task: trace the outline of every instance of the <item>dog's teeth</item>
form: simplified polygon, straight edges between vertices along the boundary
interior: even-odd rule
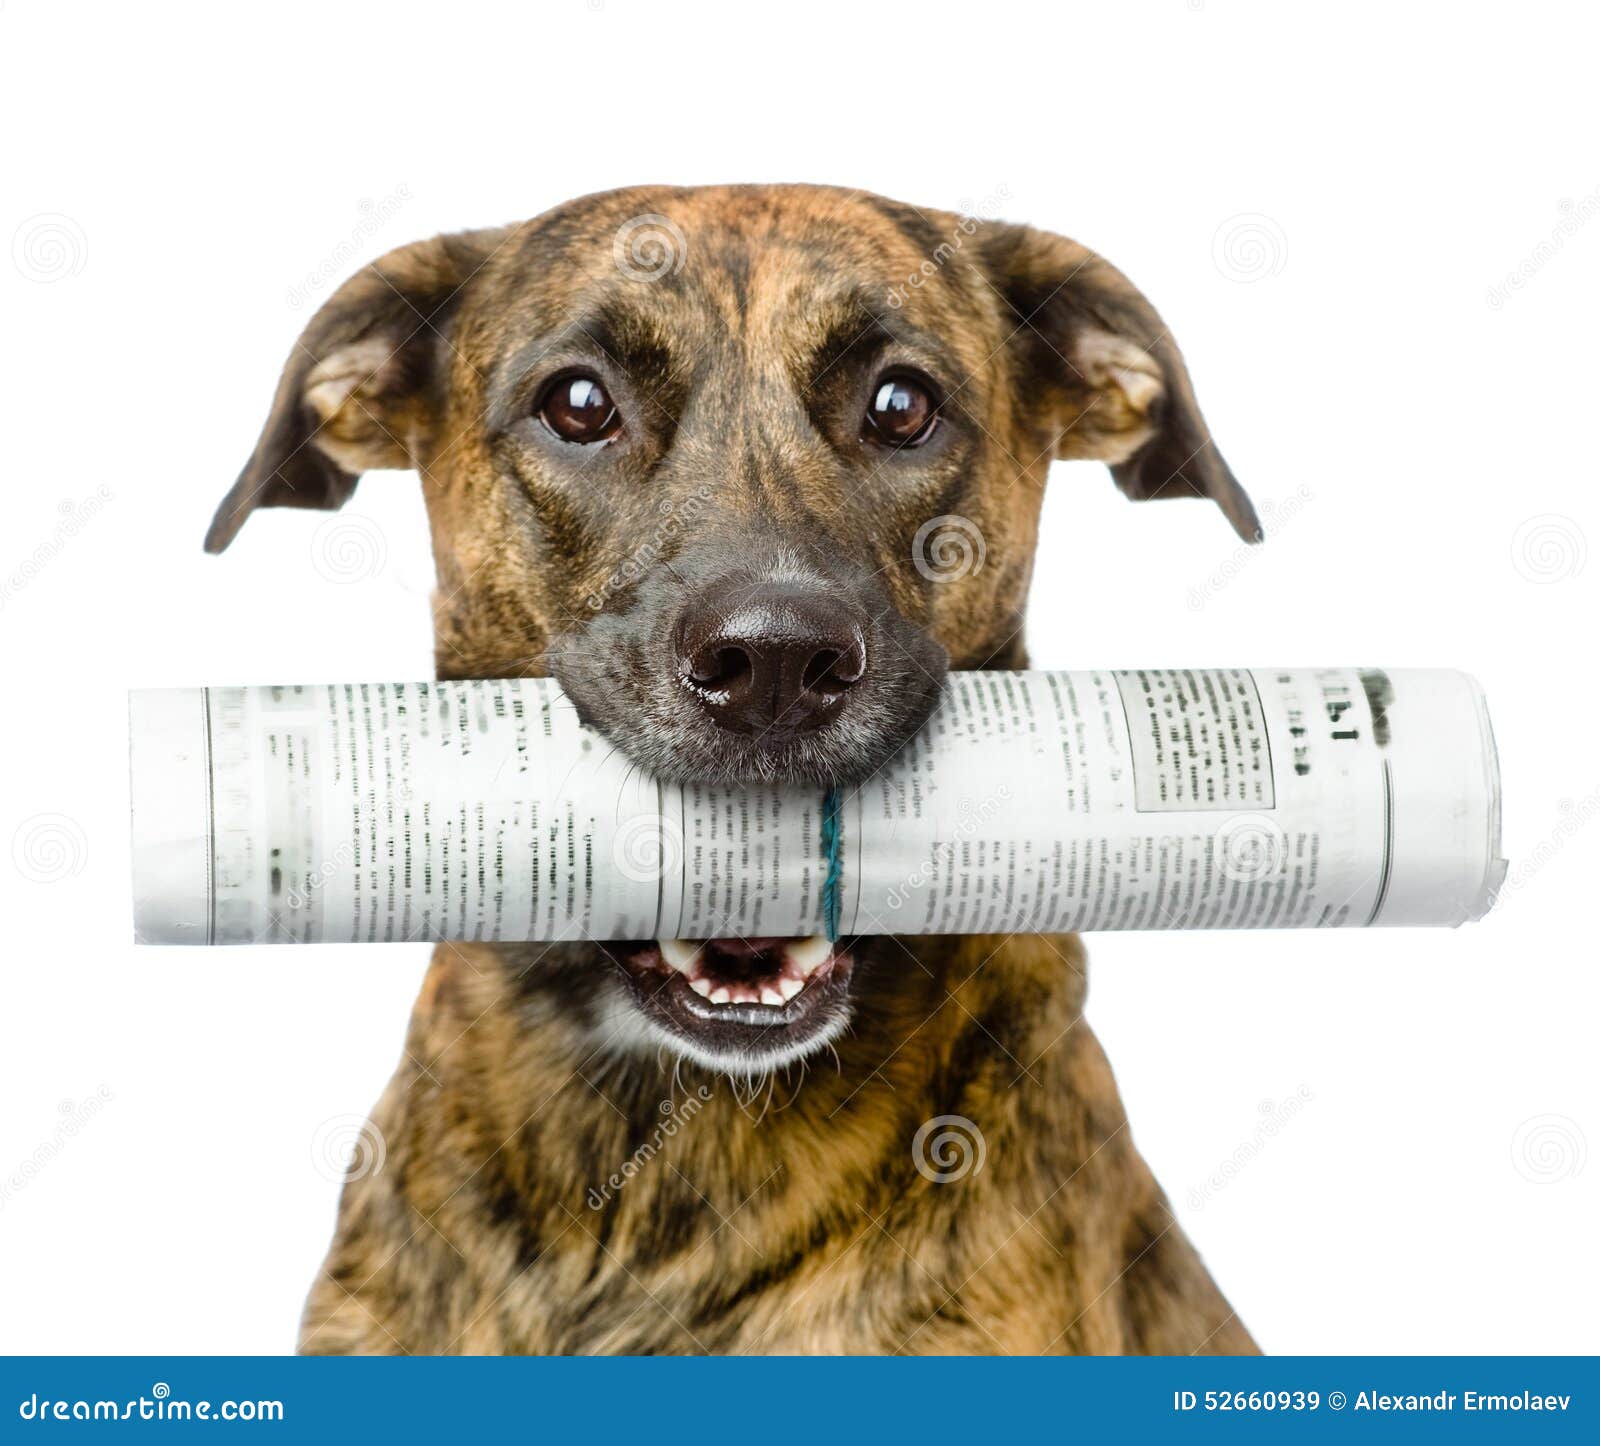
[[[808,976],[831,956],[833,948],[831,941],[822,936],[813,936],[791,942],[784,946],[784,955],[788,962],[796,968],[803,977]]]
[[[662,958],[670,967],[681,973],[688,973],[700,955],[700,945],[693,941],[674,939],[662,939],[656,941]]]
[[[806,987],[807,980],[833,957],[833,946],[826,938],[816,936],[787,942],[782,947],[783,971],[759,981],[718,980],[716,970],[708,970],[703,964],[703,941],[668,939],[656,940],[662,962],[683,976],[684,982],[700,996],[715,1005],[760,1005],[768,1007],[783,1007]]]

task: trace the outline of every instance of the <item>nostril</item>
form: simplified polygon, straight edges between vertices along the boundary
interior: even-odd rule
[[[713,681],[714,685],[723,689],[733,689],[753,671],[750,655],[740,647],[724,647],[718,651],[716,672]]]
[[[709,648],[688,659],[687,673],[691,681],[703,688],[719,692],[734,691],[752,673],[752,663],[749,655],[742,647],[724,646],[719,648]]]
[[[832,691],[841,685],[832,675],[842,655],[836,650],[825,650],[815,654],[802,673],[802,686],[807,691]]]
[[[865,670],[864,649],[858,640],[852,640],[851,646],[844,649],[829,648],[816,651],[802,672],[802,686],[804,691],[829,697],[836,696],[861,680]]]

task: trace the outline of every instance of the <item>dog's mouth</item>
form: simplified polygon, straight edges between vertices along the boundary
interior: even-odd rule
[[[821,937],[783,939],[661,940],[629,946],[617,957],[640,1010],[673,1047],[708,1067],[745,1073],[793,1061],[825,1045],[846,1027],[849,1019],[849,980],[854,961],[849,949]]]

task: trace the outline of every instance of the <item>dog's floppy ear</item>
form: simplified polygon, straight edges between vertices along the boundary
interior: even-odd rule
[[[441,236],[393,250],[346,281],[314,316],[297,341],[282,374],[269,415],[251,457],[217,511],[205,541],[207,552],[223,551],[256,507],[283,506],[337,509],[350,497],[363,470],[414,466],[435,414],[435,372],[447,350],[445,338],[460,289],[506,239],[508,227]]]
[[[1028,378],[1044,399],[1056,457],[1105,460],[1121,490],[1132,499],[1196,496],[1215,500],[1242,539],[1259,542],[1262,530],[1253,507],[1215,445],[1197,403],[1181,353],[1153,307],[1130,281],[1097,254],[1060,236],[1026,227],[999,224],[983,226],[982,255],[994,283],[1014,314],[1003,318],[1024,358]]]

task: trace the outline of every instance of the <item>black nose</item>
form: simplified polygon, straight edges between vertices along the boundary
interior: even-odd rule
[[[865,620],[849,604],[814,587],[795,584],[728,584],[706,590],[684,613],[678,624],[678,664],[681,679],[713,713],[720,724],[739,732],[800,731],[823,722],[866,672]]]

